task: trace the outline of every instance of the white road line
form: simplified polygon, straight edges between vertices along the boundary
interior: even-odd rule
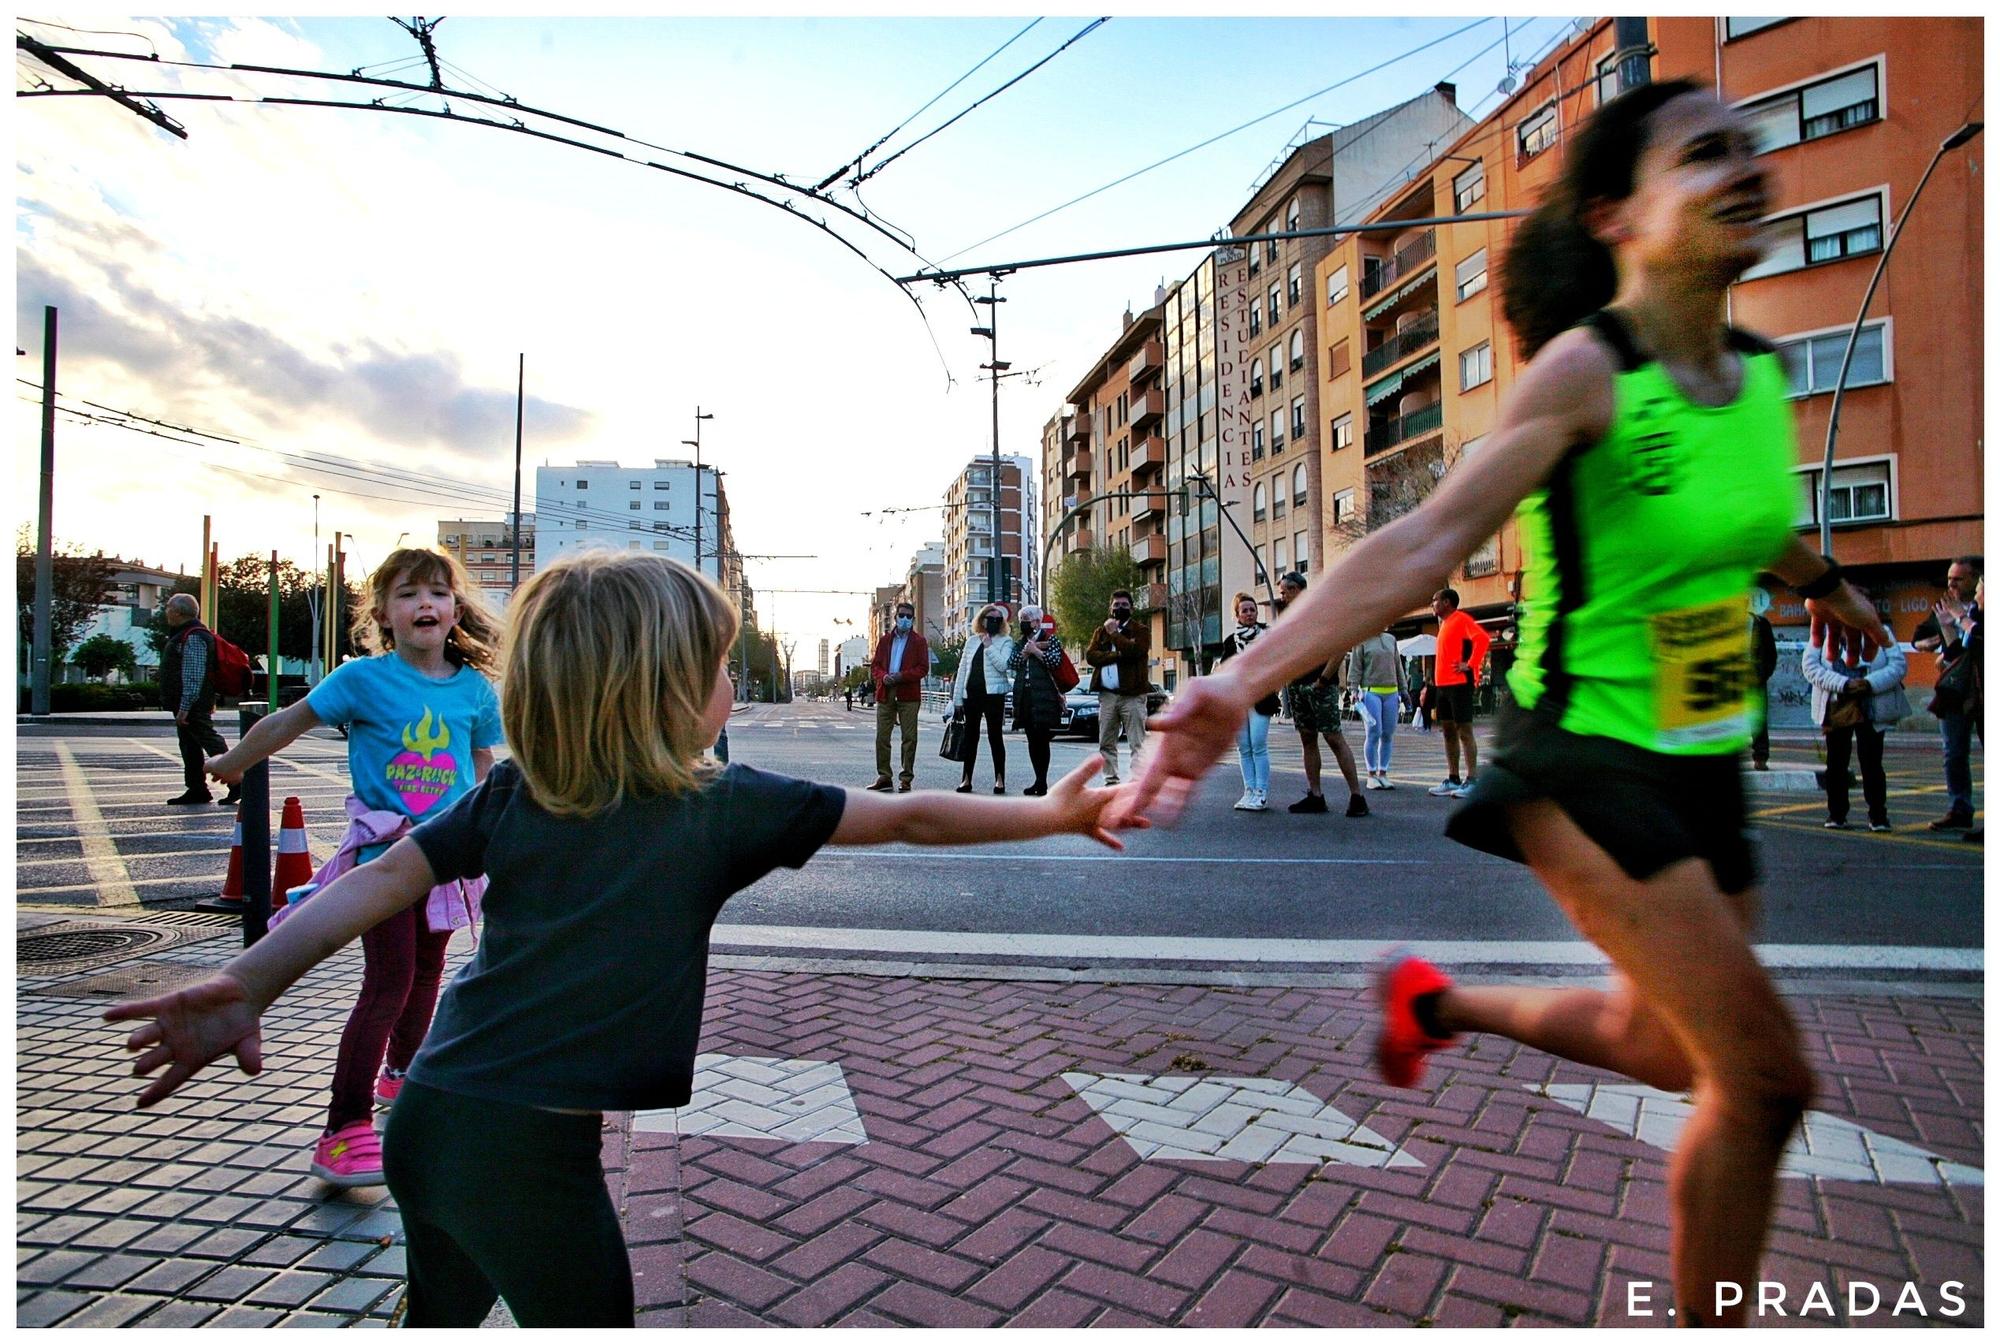
[[[1301,964],[1370,964],[1387,949],[1401,945],[1434,961],[1459,964],[1607,966],[1600,950],[1585,942],[1449,940],[1321,940],[962,932],[742,924],[716,924],[711,942],[718,947],[759,947],[943,955],[980,955],[1058,959]],[[1982,948],[1768,944],[1756,948],[1760,961],[1772,969],[1917,970],[1984,972]]]
[[[218,872],[210,874],[188,874],[169,877],[137,879],[123,878],[122,885],[127,892],[134,888],[163,886],[187,883],[207,883],[219,890],[226,877],[225,873]],[[52,886],[17,887],[17,897],[25,899],[47,895],[98,892],[100,907],[114,904],[102,898],[107,884],[91,882],[86,883]],[[126,904],[135,905],[140,904],[134,893]]]
[[[337,774],[308,765],[297,759],[290,759],[280,756],[270,758],[274,764],[284,765],[302,772],[324,778],[344,786],[350,784],[346,774]],[[178,756],[170,754],[158,747],[137,739],[123,739],[133,745],[178,762]],[[338,759],[338,757],[322,757],[318,759]]]
[[[87,833],[79,837],[85,863],[93,881],[80,889],[94,891],[98,907],[128,907],[140,904],[132,881],[114,842],[106,835]],[[55,748],[70,797],[70,806],[82,825],[103,824],[86,776],[66,745],[58,742]]]

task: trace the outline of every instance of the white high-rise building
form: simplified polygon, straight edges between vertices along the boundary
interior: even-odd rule
[[[562,556],[590,547],[660,552],[691,565],[696,565],[696,467],[686,460],[656,460],[650,467],[628,468],[607,460],[581,460],[571,466],[544,466],[536,469],[535,565],[538,570]],[[732,593],[739,584],[726,494],[715,469],[705,463],[701,468],[700,561],[697,567]]]

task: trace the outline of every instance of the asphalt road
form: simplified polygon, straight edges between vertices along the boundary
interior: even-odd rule
[[[1272,812],[1234,813],[1240,779],[1225,759],[1179,827],[1131,834],[1123,857],[1079,839],[954,850],[826,850],[800,872],[782,872],[733,898],[722,916],[738,944],[810,952],[816,945],[868,947],[871,939],[794,930],[914,930],[966,939],[884,940],[883,948],[991,956],[1007,935],[1046,935],[1108,958],[1148,954],[1118,940],[1476,941],[1485,944],[1575,944],[1575,934],[1523,868],[1445,842],[1439,832],[1451,803],[1423,792],[1444,773],[1438,736],[1399,732],[1393,791],[1367,793],[1373,815],[1352,821],[1338,814],[1343,789],[1329,759],[1333,814],[1290,816],[1282,807],[1304,792],[1297,736],[1281,723],[1273,729]],[[161,806],[180,787],[172,735],[159,729],[21,727],[17,749],[17,899],[23,906],[99,908],[125,901],[171,910],[218,891],[228,854],[231,815]],[[1943,810],[1936,743],[1891,737],[1891,814],[1902,829],[1890,836],[1822,831],[1823,803],[1816,795],[1765,795],[1754,800],[1765,877],[1762,943],[1859,950],[1884,947],[1979,949],[1983,943],[1981,848],[1923,832],[1921,823]],[[873,779],[873,713],[804,704],[753,707],[736,715],[730,731],[733,758],[763,768],[859,787]],[[302,797],[317,859],[338,839],[345,788],[345,744],[316,731],[274,763],[273,797]],[[917,773],[920,789],[954,785],[957,767],[936,757],[937,724],[925,723]],[[1083,761],[1095,746],[1059,739],[1052,768],[1059,773]],[[1780,743],[1776,765],[1814,765],[1811,743]],[[1009,738],[1010,785],[1027,784],[1025,742]],[[748,935],[749,925],[777,928],[768,943]]]

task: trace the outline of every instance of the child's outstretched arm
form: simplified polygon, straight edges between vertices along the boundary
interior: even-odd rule
[[[134,1064],[133,1075],[144,1077],[169,1064],[168,1071],[139,1095],[138,1106],[147,1107],[170,1094],[202,1068],[225,1053],[234,1053],[246,1075],[262,1070],[259,1015],[301,975],[383,919],[417,902],[436,884],[430,864],[417,844],[405,837],[376,860],[353,869],[297,908],[281,925],[206,981],[173,993],[115,1004],[103,1014],[107,1021],[150,1019],[130,1032],[125,1048],[145,1052]]]
[[[240,782],[244,772],[282,749],[321,721],[304,699],[286,708],[263,718],[230,749],[205,761],[206,773],[232,787]]]
[[[1117,851],[1125,846],[1103,823],[1103,815],[1118,793],[1117,789],[1088,789],[1087,782],[1102,768],[1102,757],[1094,757],[1051,786],[1045,798],[1006,800],[933,792],[888,795],[862,790],[847,790],[843,815],[829,842],[835,845],[867,845],[894,842],[929,845],[959,845],[1038,838],[1058,834],[1083,834]],[[1142,827],[1149,823],[1136,818],[1127,825]]]

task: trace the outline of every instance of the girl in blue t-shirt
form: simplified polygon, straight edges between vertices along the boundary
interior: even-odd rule
[[[726,668],[739,621],[726,596],[706,578],[664,556],[598,551],[567,557],[532,577],[510,604],[502,707],[511,757],[473,792],[372,863],[338,880],[208,981],[176,993],[114,1006],[108,1020],[150,1019],[128,1037],[140,1076],[170,1066],[138,1099],[142,1107],[166,1097],[208,1062],[232,1052],[247,1073],[262,1069],[259,1016],[302,974],[375,923],[410,909],[440,879],[490,874],[485,932],[472,963],[453,980],[386,1127],[387,1176],[408,1238],[407,1325],[475,1327],[502,1295],[521,1326],[632,1326],[634,1298],[629,1259],[601,1166],[601,1113],[686,1105],[699,1036],[711,925],[729,896],[781,866],[799,867],[823,845],[965,844],[1077,833],[1121,849],[1101,819],[1121,790],[1084,787],[1102,762],[1096,757],[1035,799],[981,798],[938,792],[886,795],[792,779],[706,757],[732,706]]]
[[[261,720],[234,748],[207,761],[208,773],[234,786],[245,771],[321,723],[346,728],[352,794],[346,802],[350,826],[337,853],[315,876],[316,886],[379,856],[416,821],[440,812],[486,777],[501,733],[498,700],[488,680],[497,656],[496,621],[478,600],[466,571],[449,555],[419,547],[395,550],[368,578],[368,601],[353,623],[354,640],[375,655],[340,664],[300,702]],[[453,881],[430,888],[428,901],[401,910],[363,933],[365,971],[359,997],[340,1040],[326,1128],[315,1142],[311,1171],[341,1188],[384,1184],[381,1145],[373,1125],[374,1104],[392,1102],[430,1023],[451,932],[475,922],[482,883]],[[292,913],[281,906],[272,924]]]

